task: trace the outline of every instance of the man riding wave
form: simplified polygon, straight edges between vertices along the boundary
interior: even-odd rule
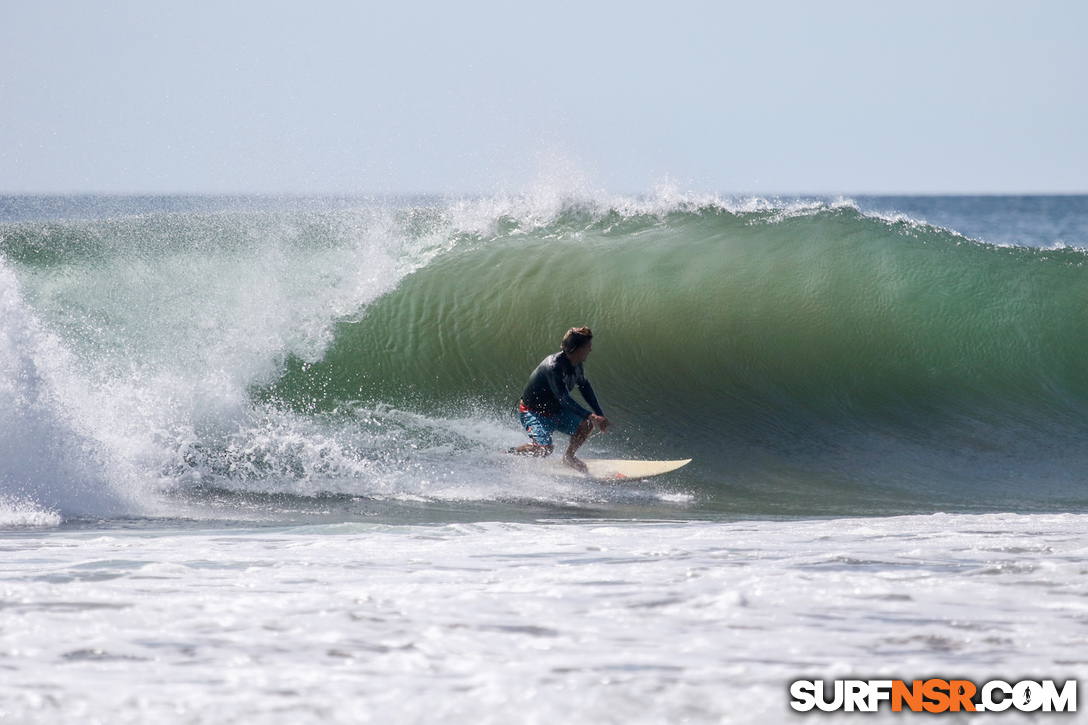
[[[582,473],[587,473],[586,465],[574,455],[589,437],[595,425],[603,432],[612,425],[604,413],[584,372],[584,364],[592,349],[592,331],[587,327],[569,329],[561,342],[561,351],[547,357],[537,367],[531,375],[519,403],[519,416],[532,442],[513,449],[516,454],[542,457],[550,455],[554,449],[552,433],[557,430],[570,436],[570,442],[563,458],[564,462]],[[592,409],[588,410],[574,401],[570,394],[575,386]]]

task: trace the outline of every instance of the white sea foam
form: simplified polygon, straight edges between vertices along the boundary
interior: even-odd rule
[[[440,722],[806,722],[788,708],[790,681],[815,678],[966,679],[1085,678],[1084,577],[1088,548],[1084,515],[937,515],[876,519],[738,523],[586,521],[401,526],[354,524],[245,531],[86,531],[0,538],[0,663],[0,714],[20,723],[147,722],[177,723]],[[873,721],[899,722],[886,703]],[[997,717],[1003,723],[1029,720],[1015,711]]]
[[[45,509],[32,501],[6,498],[0,497],[0,528],[43,527],[50,527],[59,525],[63,519],[57,511]]]

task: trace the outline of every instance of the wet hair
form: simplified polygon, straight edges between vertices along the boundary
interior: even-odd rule
[[[573,352],[586,345],[592,340],[593,334],[589,327],[584,326],[577,328],[571,327],[565,334],[561,344],[562,350],[568,353]]]

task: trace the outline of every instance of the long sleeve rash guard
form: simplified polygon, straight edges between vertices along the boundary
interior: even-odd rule
[[[522,395],[522,401],[529,410],[552,418],[565,410],[577,415],[584,420],[590,416],[591,412],[580,405],[570,396],[570,392],[576,385],[583,397],[597,415],[604,415],[591,386],[585,376],[583,364],[574,366],[564,352],[560,351],[544,359],[533,372]]]

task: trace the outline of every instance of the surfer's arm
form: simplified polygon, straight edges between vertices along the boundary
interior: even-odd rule
[[[564,383],[562,375],[556,365],[542,370],[546,376],[548,388],[563,411],[570,412],[584,420],[588,419],[593,413],[579,405],[571,396]]]
[[[601,413],[599,404],[593,394],[592,388],[588,388],[589,392],[588,397],[583,387],[578,387],[587,400],[598,412],[592,412],[579,405],[568,393],[564,393],[559,399],[564,410],[571,412],[581,417],[583,421],[582,425],[586,426],[586,422],[593,424],[603,432],[607,431],[611,424],[608,418]],[[588,435],[590,429],[588,427],[584,435]]]
[[[563,387],[557,380],[550,380],[552,390],[559,402],[562,409],[576,415],[584,420],[589,418],[592,414],[592,412],[579,405]]]
[[[579,377],[578,386],[580,393],[593,410],[593,414],[589,415],[587,419],[593,423],[603,432],[607,431],[611,424],[609,420],[604,414],[591,385],[584,374]]]
[[[593,389],[587,378],[581,376],[578,380],[578,388],[582,396],[592,409],[597,416],[604,417],[603,411],[596,397]]]

